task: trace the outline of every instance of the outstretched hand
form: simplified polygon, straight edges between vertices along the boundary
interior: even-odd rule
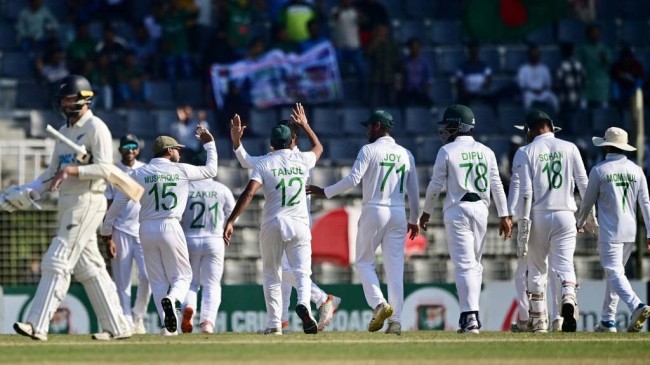
[[[324,189],[320,187],[313,185],[306,185],[305,190],[308,195],[318,196],[321,197],[325,197]]]
[[[413,240],[419,234],[420,228],[417,224],[411,224],[409,223],[408,225],[407,232],[409,239]]]
[[[242,126],[241,119],[239,115],[237,114],[236,113],[230,121],[230,131],[231,139],[233,143],[239,143],[246,127],[247,126]]]
[[[419,226],[423,231],[427,231],[428,226],[428,222],[430,218],[430,214],[426,213],[423,212],[420,218],[419,222]]]
[[[305,111],[301,103],[296,103],[296,104],[292,110],[291,118],[293,122],[294,123],[302,127],[303,128],[309,125],[307,117],[305,113]]]

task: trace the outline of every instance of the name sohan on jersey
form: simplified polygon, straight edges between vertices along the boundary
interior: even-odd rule
[[[565,155],[564,151],[554,151],[547,153],[543,153],[538,156],[539,161],[552,161],[564,159]]]

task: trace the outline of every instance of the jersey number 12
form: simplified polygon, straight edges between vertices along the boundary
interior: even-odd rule
[[[281,188],[281,207],[289,206],[293,206],[299,204],[300,202],[298,198],[303,188],[303,182],[301,178],[297,177],[294,177],[290,179],[289,178],[288,183],[285,183],[285,178],[281,179],[279,183],[275,187],[276,190]],[[296,183],[299,185],[298,190],[287,202],[286,199],[286,187],[288,186],[290,187]]]

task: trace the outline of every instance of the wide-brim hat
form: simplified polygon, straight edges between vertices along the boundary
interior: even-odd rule
[[[611,146],[626,151],[635,151],[636,148],[628,144],[628,133],[620,128],[615,127],[611,127],[606,130],[604,137],[593,137],[592,141],[594,145],[600,147],[607,146]]]

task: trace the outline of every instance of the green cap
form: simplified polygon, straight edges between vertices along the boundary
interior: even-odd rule
[[[158,136],[154,141],[152,148],[154,155],[164,151],[168,148],[182,148],[186,145],[179,144],[174,138],[167,136]]]
[[[467,124],[473,126],[475,125],[475,117],[473,111],[468,107],[460,104],[456,104],[448,107],[444,112],[442,121],[439,122],[439,124],[462,123]]]
[[[134,135],[129,133],[120,138],[120,143],[119,148],[122,149],[135,149],[139,148],[139,139]]]
[[[552,125],[553,121],[550,116],[546,113],[542,111],[538,110],[532,110],[527,114],[525,118],[525,123],[528,124],[526,125],[533,124],[538,121],[543,120],[549,121]]]
[[[271,131],[271,143],[273,147],[288,148],[291,143],[292,133],[289,127],[282,125],[275,125]]]
[[[362,126],[367,126],[372,123],[379,122],[381,126],[382,126],[388,129],[392,129],[394,124],[393,118],[391,114],[383,110],[375,110],[366,121],[361,122]]]

